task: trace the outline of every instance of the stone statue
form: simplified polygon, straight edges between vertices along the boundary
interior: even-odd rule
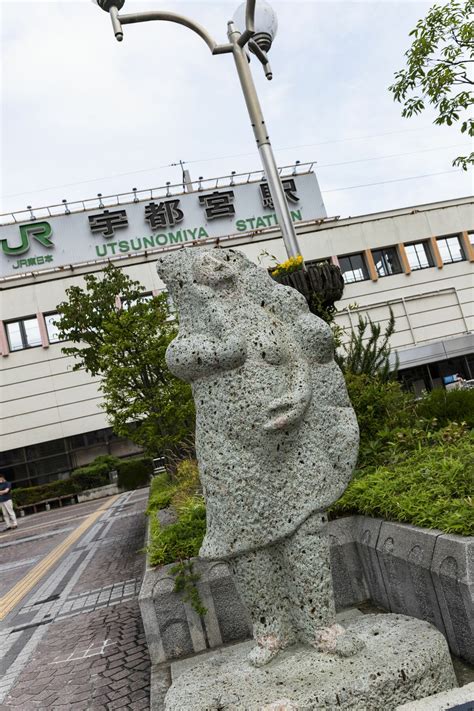
[[[340,370],[334,361],[332,336],[328,324],[309,312],[305,298],[292,288],[277,284],[264,269],[257,267],[240,252],[230,249],[188,248],[160,257],[156,269],[170,291],[179,315],[179,335],[169,346],[166,357],[170,370],[178,377],[191,383],[196,406],[196,447],[203,490],[207,505],[207,532],[199,555],[206,559],[227,559],[234,574],[237,587],[251,615],[256,643],[249,660],[257,667],[270,661],[280,650],[297,641],[344,655],[356,652],[359,643],[336,624],[330,567],[326,509],[344,492],[356,463],[358,447],[358,426]]]

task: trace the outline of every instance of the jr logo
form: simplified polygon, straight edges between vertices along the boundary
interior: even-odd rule
[[[52,228],[48,222],[36,222],[23,225],[20,225],[21,244],[15,247],[9,247],[7,239],[0,239],[1,248],[4,254],[13,256],[22,254],[28,251],[30,246],[30,237],[34,239],[45,247],[53,249],[54,245],[50,238],[52,234]]]

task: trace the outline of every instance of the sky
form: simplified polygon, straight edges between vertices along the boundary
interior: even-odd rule
[[[108,15],[90,0],[61,0],[57,2],[0,0],[1,59],[0,92],[0,213],[82,199],[163,185],[181,180],[180,160],[185,161],[193,179],[215,177],[262,168],[231,55],[212,56],[202,39],[184,27],[158,21],[124,26],[124,42],[115,41]],[[409,33],[432,4],[416,0],[363,2],[331,0],[273,0],[280,27],[270,52],[274,79],[267,82],[256,59],[250,63],[279,166],[313,161],[328,215],[345,217],[471,195],[473,174],[451,167],[452,159],[472,149],[457,127],[433,126],[433,112],[406,120],[388,90],[395,71],[404,67],[404,53],[410,45]],[[161,8],[188,15],[206,27],[218,42],[226,42],[227,21],[232,18],[236,4],[227,0],[179,2],[175,0],[127,0],[122,13]]]

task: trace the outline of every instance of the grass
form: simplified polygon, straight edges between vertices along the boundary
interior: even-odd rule
[[[355,513],[413,524],[420,527],[439,529],[447,533],[474,535],[474,437],[472,432],[465,432],[453,441],[443,442],[441,436],[438,442],[430,446],[421,446],[408,454],[401,462],[387,466],[379,465],[360,470],[350,484],[343,495],[331,509],[332,517]]]
[[[148,548],[149,563],[153,566],[162,565],[190,558],[197,555],[206,531],[206,512],[204,499],[200,493],[200,489],[197,464],[191,460],[185,460],[179,465],[173,482],[167,474],[154,478],[152,482],[147,512],[150,517],[150,540]],[[177,521],[169,526],[162,528],[156,514],[158,510],[162,509],[173,506],[177,514]]]

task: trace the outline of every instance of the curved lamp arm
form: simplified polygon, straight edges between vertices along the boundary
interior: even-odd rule
[[[245,18],[245,23],[246,27],[244,31],[241,35],[238,41],[239,46],[244,47],[247,42],[252,38],[255,33],[255,26],[254,22],[255,18],[255,10],[256,0],[247,0]]]
[[[184,26],[190,29],[200,36],[206,43],[213,54],[220,54],[232,51],[232,44],[218,45],[217,43],[207,31],[204,27],[191,19],[176,13],[165,11],[151,11],[147,12],[121,15],[117,16],[118,21],[123,25],[156,20],[173,22]],[[255,2],[255,0],[249,0],[249,2]]]

